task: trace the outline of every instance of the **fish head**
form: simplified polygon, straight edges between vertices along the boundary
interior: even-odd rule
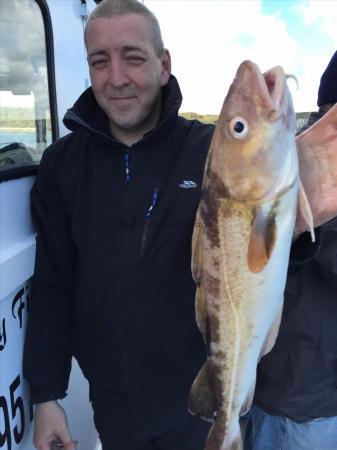
[[[262,74],[257,65],[249,61],[244,61],[239,67],[235,78],[225,99],[211,143],[209,159],[209,169],[221,179],[225,187],[226,195],[239,201],[261,201],[272,198],[289,184],[293,184],[298,172],[298,167],[295,140],[296,119],[291,97],[286,81],[286,76],[282,68],[278,66]]]

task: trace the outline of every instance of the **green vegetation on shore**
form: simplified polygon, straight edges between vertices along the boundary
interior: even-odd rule
[[[191,112],[183,112],[185,113],[180,113],[181,116],[187,119],[192,120],[198,120],[203,123],[209,124],[210,123],[215,124],[218,120],[219,115],[202,115],[197,113]]]
[[[18,128],[26,128],[35,129],[35,110],[32,108],[15,108],[9,107],[3,108],[3,106],[0,110],[0,128],[4,129],[5,128],[9,129]],[[210,114],[200,114],[193,112],[185,112],[179,114],[183,117],[190,120],[198,120],[203,123],[210,124],[216,124],[220,115]],[[309,112],[302,112],[296,114],[297,123],[301,125],[305,123],[307,119],[310,114]],[[47,120],[47,127],[49,131],[51,121]]]
[[[35,108],[7,107],[0,107],[0,129],[34,129],[34,131],[36,127],[35,120]],[[50,120],[47,119],[46,125],[48,130],[50,129]]]

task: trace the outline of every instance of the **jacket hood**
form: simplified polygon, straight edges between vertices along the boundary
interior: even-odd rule
[[[74,131],[82,128],[101,139],[118,142],[111,134],[110,130],[108,117],[98,104],[91,86],[82,93],[71,109],[68,109],[63,120],[64,124],[69,130]],[[158,129],[162,129],[163,126],[171,128],[175,125],[179,109],[182,102],[182,96],[177,79],[171,74],[168,83],[162,89],[162,110],[159,122],[154,130],[152,130],[144,135],[143,138],[155,134]]]
[[[320,106],[324,104],[333,103],[337,103],[337,50],[332,57],[330,61],[321,78],[319,87],[317,105]]]

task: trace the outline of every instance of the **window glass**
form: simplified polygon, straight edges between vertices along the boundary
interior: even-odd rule
[[[0,169],[14,163],[27,163],[40,160],[43,150],[52,142],[47,70],[46,48],[44,24],[41,11],[35,0],[0,0]]]

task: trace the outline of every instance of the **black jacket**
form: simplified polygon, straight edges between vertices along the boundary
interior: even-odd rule
[[[33,218],[38,231],[36,263],[24,357],[24,374],[30,383],[32,403],[63,397],[67,388],[72,354],[76,357],[87,379],[129,393],[138,420],[149,424],[160,412],[168,417],[180,402],[186,402],[189,389],[205,357],[203,342],[195,321],[194,304],[195,287],[191,274],[191,236],[200,194],[204,164],[214,127],[177,117],[182,98],[177,81],[171,76],[168,86],[163,89],[163,112],[158,126],[130,148],[111,137],[107,117],[97,105],[91,89],[84,92],[75,105],[65,116],[65,123],[73,132],[53,144],[45,151],[31,196]]]
[[[298,422],[303,422],[313,418],[337,416],[337,217],[317,230],[318,243],[311,244],[309,233],[302,235],[292,248],[291,260],[285,294],[285,301],[280,331],[273,350],[261,360],[257,374],[257,384],[255,394],[255,402],[270,414],[286,416]]]

